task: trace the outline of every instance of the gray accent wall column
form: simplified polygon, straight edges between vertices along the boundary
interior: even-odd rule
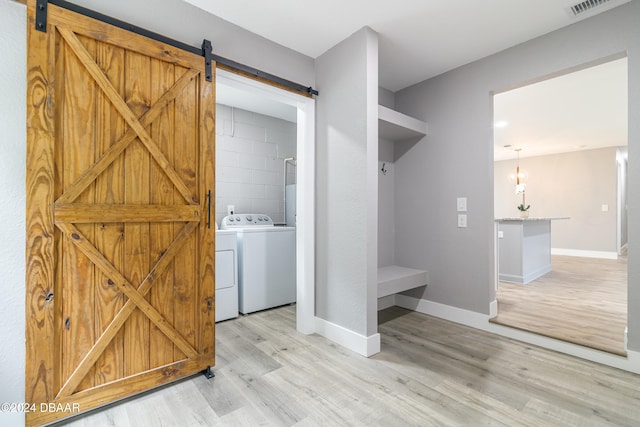
[[[367,27],[364,29],[366,36],[367,71],[366,88],[366,102],[367,114],[366,118],[367,134],[366,146],[367,150],[366,163],[367,185],[367,278],[366,305],[367,303],[366,337],[378,336],[378,348],[375,352],[380,352],[379,343],[377,314],[378,314],[378,213],[379,195],[378,165],[379,153],[378,116],[379,94],[379,59],[378,54],[379,50],[377,33]]]
[[[487,315],[490,302],[495,299],[494,278],[493,133],[493,109],[492,94],[573,70],[627,55],[629,86],[629,164],[628,211],[629,215],[628,290],[628,350],[640,352],[640,183],[640,101],[640,2],[633,1],[624,5],[443,74],[398,92],[395,98],[397,110],[429,122],[429,134],[395,162],[396,203],[403,208],[396,210],[396,261],[401,265],[408,265],[429,271],[430,282],[424,291],[411,296],[431,302]],[[456,197],[468,197],[468,229],[456,229]]]
[[[321,95],[317,98],[317,122],[316,285],[316,316],[324,320],[361,336],[368,337],[377,333],[377,162],[378,42],[376,33],[365,27],[329,50],[316,60],[316,85]]]

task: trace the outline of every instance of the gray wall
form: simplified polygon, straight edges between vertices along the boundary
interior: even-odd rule
[[[234,205],[235,213],[261,213],[269,215],[275,223],[284,223],[284,159],[296,156],[297,143],[297,124],[288,121],[236,108],[232,108],[218,103],[216,109],[216,220],[219,224],[223,217],[227,215],[227,205]],[[288,183],[295,183],[295,167],[289,165],[288,170]]]
[[[396,199],[402,208],[396,211],[396,261],[402,265],[428,269],[431,283],[421,296],[425,299],[481,313],[488,314],[489,302],[494,299],[493,177],[492,92],[506,90],[549,75],[624,52],[628,52],[629,76],[629,118],[639,117],[640,108],[640,2],[634,1],[604,13],[449,72],[396,93],[396,109],[429,122],[429,135],[396,162]],[[640,210],[640,185],[632,185],[640,181],[640,166],[640,120],[629,120],[629,295],[628,302],[629,348],[640,352],[640,257],[640,224],[637,220]],[[455,197],[468,196],[468,229],[456,229]]]
[[[393,154],[391,154],[391,159],[384,160],[382,157],[378,163],[378,249],[378,266],[381,267],[395,264],[395,212],[396,208],[395,201],[395,167],[393,161]],[[383,140],[380,140],[380,144],[391,144]],[[386,173],[382,172],[383,164]]]
[[[429,271],[429,287],[412,291],[410,295],[443,304],[485,314],[489,314],[489,303],[494,297],[493,282],[494,278],[493,255],[493,159],[490,130],[492,109],[489,94],[478,90],[475,86],[489,70],[470,65],[396,93],[396,110],[429,123],[428,135],[395,160],[395,188],[397,205],[402,207],[396,210],[396,264]],[[456,197],[467,197],[467,228],[457,228]]]
[[[316,316],[365,336],[373,335],[377,330],[376,319],[377,313],[370,314],[370,300],[373,296],[373,305],[377,305],[377,295],[370,296],[371,269],[377,269],[377,176],[376,169],[378,156],[377,121],[377,35],[367,28],[363,28],[316,59],[316,75],[317,87],[321,94],[317,99],[317,158],[316,267]],[[374,59],[376,76],[372,76],[370,64]],[[375,117],[372,112],[371,104],[375,105]]]
[[[158,0],[151,5],[147,0],[72,0],[71,2],[121,20],[199,48],[204,38],[211,41],[214,54],[248,65],[307,86],[314,86],[314,64],[313,59],[266,39],[180,0]]]
[[[378,203],[378,266],[381,267],[395,264],[395,212],[396,208],[395,197],[395,176],[394,153],[394,142],[379,138],[378,145]],[[383,164],[387,174],[382,172]]]
[[[26,126],[25,122],[26,110],[26,9],[23,5],[6,0],[0,0],[0,51],[3,57],[0,63],[0,91],[2,95],[0,105],[0,145],[2,152],[0,159],[0,216],[2,220],[0,228],[0,264],[3,272],[2,285],[2,326],[0,330],[0,402],[23,402],[25,394],[24,378],[25,373],[25,220]],[[0,415],[0,426],[24,425],[24,413],[10,413],[2,411]]]
[[[379,87],[378,90],[379,105],[382,105],[386,107],[391,109],[395,109],[395,94],[392,92],[388,90],[381,87]]]
[[[617,220],[617,176],[616,147],[606,148],[535,157],[520,158],[520,167],[528,173],[526,192],[526,203],[531,205],[530,216],[539,217],[570,217],[571,220],[552,221],[551,248],[612,252],[616,252]],[[496,161],[494,166],[495,198],[495,218],[516,217],[520,214],[516,207],[522,202],[522,196],[514,193],[515,182],[509,179],[510,174],[515,174],[517,160]],[[608,212],[602,212],[602,204],[608,204]]]
[[[395,180],[394,149],[394,142],[379,138],[378,143],[378,229],[378,266],[381,267],[395,264]],[[379,104],[390,108],[394,108],[394,97],[393,93],[382,88],[379,88]],[[387,174],[382,172],[383,164]]]

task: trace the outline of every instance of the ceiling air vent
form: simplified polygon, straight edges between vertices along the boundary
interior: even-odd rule
[[[587,0],[582,2],[581,2],[574,5],[570,8],[574,15],[575,16],[579,15],[592,9],[597,7],[610,1],[611,0]]]

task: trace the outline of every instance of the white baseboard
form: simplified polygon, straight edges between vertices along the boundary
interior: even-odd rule
[[[620,356],[535,334],[489,322],[489,316],[455,307],[402,295],[396,295],[396,302],[398,306],[457,323],[545,348],[630,372],[640,374],[640,352],[627,350],[627,357]],[[625,337],[625,349],[627,347]]]
[[[316,317],[316,333],[338,344],[366,357],[369,357],[380,352],[380,335],[377,333],[368,337],[359,334],[353,331],[320,318]]]
[[[618,253],[619,255],[623,255],[627,254],[628,250],[628,244],[626,243],[619,249]]]
[[[396,294],[392,294],[387,296],[379,298],[378,299],[378,311],[391,307],[395,305],[396,305],[395,300],[395,298]]]
[[[602,251],[579,250],[573,249],[551,248],[551,255],[559,255],[579,257],[593,258],[610,259],[618,259],[618,255],[616,252]]]
[[[400,307],[416,311],[469,326],[474,327],[488,320],[488,316],[478,313],[430,301],[415,298],[399,294],[396,297],[396,305]]]
[[[525,276],[519,275],[499,274],[499,280],[506,282],[520,284],[528,284],[546,274],[552,271],[552,267],[550,263],[530,273]]]
[[[624,346],[625,350],[628,349],[628,326],[625,326],[624,337]]]
[[[490,303],[489,318],[493,318],[497,316],[498,312],[498,301],[496,300],[494,300]]]

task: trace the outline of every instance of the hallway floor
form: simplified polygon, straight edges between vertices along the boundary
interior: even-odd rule
[[[498,308],[498,316],[490,321],[493,322],[615,354],[625,356],[624,333],[627,322],[627,257],[614,260],[560,256],[552,256],[552,271],[527,285],[522,285],[500,282],[497,294]]]
[[[315,334],[303,335],[295,331],[295,305],[252,314],[217,324],[215,377],[209,381],[200,375],[75,419],[68,424],[73,427],[216,426],[445,426],[593,426],[598,425],[637,426],[640,419],[640,376],[397,307],[379,311],[380,353],[368,359]]]

